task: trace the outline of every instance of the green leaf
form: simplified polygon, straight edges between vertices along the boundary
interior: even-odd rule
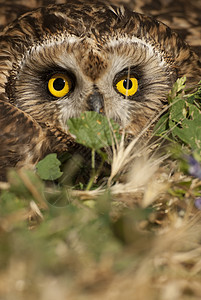
[[[173,105],[170,107],[169,118],[170,122],[169,123],[170,128],[174,127],[175,125],[175,123],[181,123],[186,116],[187,114],[187,109],[185,101],[181,98],[176,97],[174,101],[175,101]]]
[[[38,175],[39,175],[41,179],[46,180],[55,180],[59,178],[63,174],[60,170],[60,168],[61,162],[57,159],[57,155],[56,153],[52,153],[52,154],[47,155],[44,159],[39,162],[36,167]]]
[[[166,132],[168,128],[169,114],[170,113],[167,113],[165,114],[161,117],[157,123],[154,128],[154,134],[158,136],[162,136]]]
[[[75,135],[77,142],[96,151],[102,148],[112,145],[113,134],[115,135],[117,140],[121,139],[120,138],[119,129],[119,125],[112,120],[108,121],[108,119],[104,116],[95,112],[89,111],[81,114],[80,118],[72,118],[67,121],[68,128],[71,134]]]
[[[191,147],[191,149],[196,150],[201,150],[201,112],[195,105],[191,104],[187,103],[189,104],[184,105],[182,110],[183,112],[183,120],[181,120],[179,126],[177,126],[172,130],[172,134],[177,137],[185,143]],[[174,117],[171,121],[172,124],[179,121],[179,118],[175,118],[175,115]],[[180,115],[182,114],[177,114]]]
[[[185,87],[186,78],[184,75],[184,77],[177,79],[177,80],[174,84],[171,91],[168,96],[169,103],[171,103],[175,98],[177,96],[183,91]]]

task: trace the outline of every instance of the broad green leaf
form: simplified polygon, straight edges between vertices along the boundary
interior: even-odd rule
[[[164,114],[162,117],[161,117],[157,123],[154,128],[154,134],[158,136],[161,136],[167,131],[168,127],[169,117],[169,113]]]
[[[67,121],[67,123],[70,133],[76,137],[76,141],[81,144],[97,151],[101,148],[106,147],[112,145],[113,134],[115,134],[117,140],[121,139],[120,138],[119,129],[119,125],[112,120],[108,121],[108,119],[104,116],[95,112],[89,111],[81,114],[80,118],[72,118]]]
[[[59,178],[63,174],[60,170],[60,167],[61,163],[57,158],[56,152],[51,154],[47,155],[44,159],[39,162],[36,167],[38,175],[39,175],[41,179],[46,180],[55,180]]]
[[[188,105],[183,107],[183,116],[185,116],[181,121],[179,125],[174,128],[173,127],[172,134],[177,137],[181,140],[187,144],[194,150],[200,150],[201,148],[201,111],[194,105],[188,103]],[[175,119],[170,121],[172,122],[170,123],[175,123],[172,121],[179,121]],[[186,108],[186,115],[184,112]]]
[[[174,104],[170,107],[169,118],[170,122],[169,124],[170,128],[176,124],[174,123],[175,122],[182,122],[182,120],[186,117],[187,111],[186,111],[187,109],[184,100],[182,98],[176,97],[175,100]],[[175,121],[172,124],[171,121]]]

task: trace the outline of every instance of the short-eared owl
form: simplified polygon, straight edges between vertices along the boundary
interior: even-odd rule
[[[74,140],[69,136],[66,124],[67,119],[78,116],[81,112],[89,110],[96,111],[114,119],[123,127],[134,135],[138,134],[147,123],[161,109],[165,102],[167,93],[177,78],[186,75],[189,83],[198,82],[201,74],[199,58],[186,43],[174,32],[167,26],[151,17],[133,11],[126,6],[98,1],[80,1],[76,0],[56,1],[30,1],[29,7],[24,6],[25,1],[21,1],[21,5],[16,1],[0,1],[0,22],[2,22],[0,38],[0,160],[1,180],[5,179],[5,170],[13,166],[34,165],[47,154],[53,152],[62,152],[72,148]],[[144,10],[148,11],[152,1],[145,0]],[[37,2],[44,4],[37,8]],[[47,7],[47,3],[55,2]],[[135,6],[139,8],[138,1]]]

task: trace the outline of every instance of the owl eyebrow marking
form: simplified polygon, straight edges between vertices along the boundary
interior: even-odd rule
[[[40,51],[44,49],[44,47],[54,47],[56,43],[57,46],[61,45],[65,42],[67,42],[69,46],[70,45],[74,44],[79,41],[80,41],[80,38],[74,35],[68,35],[67,33],[63,33],[61,34],[60,34],[55,37],[53,37],[49,36],[43,39],[40,44],[37,44],[30,49],[28,49],[28,53],[31,49],[31,51],[42,52]]]
[[[107,44],[107,46],[112,48],[116,48],[122,45],[127,45],[131,46],[133,43],[133,46],[138,45],[138,48],[140,44],[143,47],[148,49],[149,55],[150,57],[154,56],[159,58],[158,59],[160,60],[160,65],[162,66],[167,63],[164,58],[165,57],[160,56],[160,53],[154,49],[153,45],[150,44],[145,41],[145,40],[137,38],[136,36],[128,37],[130,36],[119,36],[118,39],[116,38],[111,39]]]
[[[149,48],[150,51],[154,53],[153,48],[153,46],[152,45],[147,43],[148,42],[141,40],[143,39],[140,39],[135,36],[130,37],[128,36],[119,36],[117,40],[117,38],[113,38],[112,40],[112,37],[108,43],[108,46],[115,47],[119,45],[124,43],[128,44],[128,40],[129,40],[131,45],[131,43],[135,44],[135,43],[144,45],[145,46],[148,48]]]

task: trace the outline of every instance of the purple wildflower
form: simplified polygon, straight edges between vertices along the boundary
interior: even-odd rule
[[[191,156],[187,156],[187,160],[189,164],[189,167],[188,171],[190,175],[195,177],[201,179],[201,167],[199,163],[195,158]],[[201,210],[201,197],[197,197],[199,198],[196,198],[194,203],[196,208],[200,210]]]
[[[200,210],[201,210],[201,197],[197,198],[195,200],[195,207]]]
[[[190,175],[198,178],[201,179],[201,167],[199,163],[196,159],[191,156],[188,156],[187,159],[189,164],[189,168],[188,171]]]

